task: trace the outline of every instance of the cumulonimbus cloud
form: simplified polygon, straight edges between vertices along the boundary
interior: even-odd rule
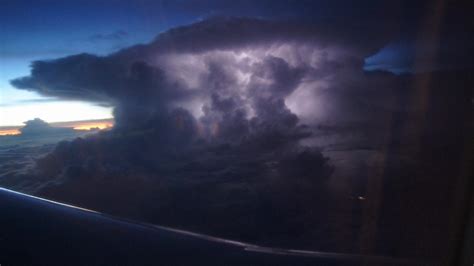
[[[364,58],[383,46],[388,38],[377,30],[366,32],[364,28],[335,26],[330,29],[322,25],[237,18],[222,18],[208,20],[170,30],[160,35],[150,44],[134,46],[104,57],[82,54],[53,60],[33,62],[30,76],[11,81],[16,88],[33,90],[47,96],[88,101],[113,106],[116,124],[112,130],[82,139],[60,143],[53,152],[38,161],[30,176],[48,180],[39,189],[38,194],[88,207],[156,222],[168,223],[231,236],[248,233],[245,239],[259,241],[275,238],[277,242],[285,238],[279,227],[313,238],[301,225],[305,224],[330,223],[314,213],[325,213],[327,207],[323,203],[332,197],[326,188],[326,182],[334,169],[315,144],[316,133],[333,128],[333,132],[363,133],[359,143],[380,144],[403,142],[426,117],[430,124],[434,112],[424,116],[426,109],[437,110],[444,105],[438,99],[466,99],[465,90],[446,91],[446,80],[454,81],[453,74],[441,74],[435,78],[445,83],[433,83],[432,95],[427,96],[435,106],[423,106],[415,87],[422,79],[431,78],[430,74],[397,76],[387,72],[363,72]],[[396,133],[387,141],[387,130]],[[426,139],[444,130],[426,134]],[[371,38],[356,38],[363,34],[370,34]],[[459,111],[457,121],[464,119]],[[318,211],[307,212],[308,207]],[[200,216],[210,217],[206,222]],[[223,229],[219,224],[229,225]]]

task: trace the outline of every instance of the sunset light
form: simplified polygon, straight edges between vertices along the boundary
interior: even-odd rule
[[[0,136],[16,135],[20,134],[20,130],[19,132],[18,128],[5,129],[1,129],[0,127]]]
[[[99,120],[77,121],[52,123],[53,126],[62,127],[71,127],[75,130],[84,130],[99,129],[101,130],[111,128],[113,127],[114,123],[112,119],[103,119]]]
[[[77,131],[83,131],[100,130],[109,129],[113,127],[114,123],[113,119],[100,119],[96,120],[86,120],[76,121],[58,122],[50,123],[51,126],[55,128],[69,128],[73,129]],[[7,126],[1,127],[0,125],[0,136],[9,136],[22,134],[20,130],[23,126]]]

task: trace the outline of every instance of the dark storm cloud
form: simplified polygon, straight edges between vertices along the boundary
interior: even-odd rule
[[[172,29],[159,35],[150,45],[133,47],[117,54],[124,56],[131,55],[136,56],[143,53],[192,52],[197,52],[215,49],[230,49],[269,43],[304,42],[326,46],[352,41],[356,36],[365,35],[368,37],[355,43],[351,43],[346,48],[356,51],[358,56],[366,56],[374,51],[393,36],[393,31],[379,29],[375,26],[354,24],[349,30],[345,25],[330,25],[324,22],[314,23],[289,20],[285,21],[266,20],[249,18],[215,17],[187,26],[183,26]]]
[[[391,33],[381,33],[377,27],[334,25],[329,29],[324,23],[316,24],[287,21],[273,21],[245,18],[224,18],[220,17],[170,30],[160,35],[150,44],[135,46],[105,57],[83,54],[47,61],[33,62],[30,76],[14,80],[12,84],[18,88],[33,90],[47,96],[90,101],[113,105],[116,124],[114,130],[76,144],[62,144],[73,148],[114,141],[114,145],[104,146],[105,154],[134,154],[126,164],[130,170],[140,169],[146,173],[158,171],[143,170],[152,165],[164,165],[154,160],[169,161],[167,151],[183,155],[223,146],[232,159],[221,164],[224,168],[239,164],[247,149],[255,153],[256,162],[266,165],[278,164],[280,154],[287,150],[298,154],[300,149],[305,150],[299,143],[312,137],[318,124],[327,124],[331,129],[351,128],[374,146],[385,140],[376,137],[386,128],[386,121],[394,113],[414,112],[418,107],[410,103],[410,85],[415,78],[382,72],[367,73],[362,71],[365,57],[382,47]],[[62,161],[54,163],[56,176],[71,165],[81,167],[95,156],[93,150],[85,148],[86,154],[77,161]],[[140,162],[146,162],[146,168],[137,168],[129,162]],[[114,146],[122,146],[124,150],[112,151]],[[189,165],[196,165],[188,155]],[[365,34],[366,38],[356,38]],[[212,156],[212,161],[220,161]]]
[[[29,175],[40,178],[49,177],[49,181],[43,184],[37,193],[41,195],[113,212],[118,212],[162,223],[190,220],[182,215],[187,211],[191,218],[196,217],[198,211],[224,225],[229,218],[255,216],[249,225],[243,219],[235,224],[242,229],[226,232],[252,232],[251,228],[269,217],[264,213],[273,212],[264,205],[274,205],[284,213],[291,212],[303,213],[304,205],[315,200],[313,194],[327,195],[324,188],[332,169],[327,160],[317,148],[300,146],[299,141],[310,136],[312,131],[285,105],[285,98],[292,94],[311,70],[309,66],[292,64],[286,59],[273,55],[256,54],[255,60],[245,55],[240,59],[230,49],[240,50],[285,41],[291,37],[296,42],[313,42],[305,37],[309,28],[294,34],[295,25],[285,29],[283,24],[250,19],[213,19],[165,33],[149,45],[133,47],[106,57],[83,54],[49,61],[33,62],[31,76],[12,81],[16,87],[33,90],[42,94],[63,98],[114,104],[115,125],[113,130],[69,142],[60,142],[53,152],[39,160]],[[157,213],[167,213],[174,204],[181,206],[183,213],[158,217]],[[289,217],[282,217],[275,225],[287,224],[296,230],[298,223]],[[254,237],[261,240],[271,232],[264,232]],[[214,230],[204,224],[196,222],[205,231]],[[307,191],[292,197],[293,191]],[[233,208],[224,216],[223,208]],[[268,37],[257,33],[271,31]],[[295,199],[292,203],[287,202],[288,197]],[[152,206],[156,198],[160,203]],[[259,213],[254,208],[263,208]],[[189,76],[185,71],[189,65]]]

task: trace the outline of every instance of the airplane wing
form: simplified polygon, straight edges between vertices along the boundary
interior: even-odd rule
[[[433,265],[392,258],[320,252],[278,249],[270,248],[159,226],[135,222],[110,216],[93,211],[55,202],[0,188],[0,266],[15,265],[273,265],[405,265]]]

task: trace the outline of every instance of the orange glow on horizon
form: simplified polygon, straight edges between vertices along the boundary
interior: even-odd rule
[[[113,123],[111,122],[80,122],[82,123],[75,124],[73,127],[74,130],[90,130],[92,127],[92,129],[97,128],[101,130],[106,129],[113,127]]]
[[[0,129],[0,136],[17,135],[19,135],[21,132],[17,129]]]
[[[86,131],[100,129],[98,130],[111,129],[114,125],[114,119],[101,119],[99,120],[78,121],[58,122],[50,123],[50,126],[57,128],[71,128],[78,131]],[[6,126],[4,127],[0,127],[0,136],[18,135],[22,134],[20,130],[23,126]]]

